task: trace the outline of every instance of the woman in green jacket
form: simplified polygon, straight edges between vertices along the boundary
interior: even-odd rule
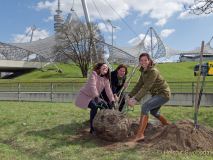
[[[139,124],[139,128],[137,132],[136,136],[133,141],[139,141],[144,140],[144,132],[148,122],[148,116],[149,112],[155,117],[160,120],[163,125],[167,125],[169,124],[165,118],[161,115],[160,114],[160,107],[167,102],[170,98],[171,94],[170,89],[167,83],[164,79],[160,74],[158,70],[154,67],[154,64],[148,53],[142,53],[139,57],[139,62],[141,66],[140,71],[141,71],[141,75],[139,80],[133,89],[129,94],[128,105],[133,107],[136,103],[140,101],[147,93],[150,93],[152,97],[142,105],[141,110],[141,115]]]

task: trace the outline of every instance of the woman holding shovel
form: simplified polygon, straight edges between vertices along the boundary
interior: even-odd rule
[[[87,82],[83,88],[81,88],[79,93],[76,99],[75,104],[77,106],[81,108],[90,108],[90,133],[93,134],[94,132],[93,124],[93,120],[96,114],[98,109],[100,106],[100,104],[99,104],[101,101],[99,97],[104,88],[105,90],[111,106],[109,108],[114,107],[114,102],[115,100],[111,89],[109,80],[110,78],[109,69],[106,63],[97,63],[94,67],[92,73],[89,78]]]
[[[138,131],[134,139],[134,141],[139,141],[144,140],[144,132],[148,122],[148,116],[149,112],[155,117],[160,120],[163,125],[165,125],[169,124],[167,121],[159,112],[162,105],[166,103],[170,98],[171,94],[170,89],[167,83],[156,68],[155,69],[153,61],[150,57],[148,53],[142,53],[139,57],[139,63],[141,67],[140,69],[141,75],[139,80],[133,89],[129,94],[128,105],[132,107],[144,97],[148,92],[151,93],[152,97],[143,104],[141,108],[141,113]]]
[[[128,72],[126,65],[122,64],[120,64],[120,66],[119,64],[115,70],[111,72],[111,88],[114,95],[114,97],[116,101],[119,105],[120,106],[117,106],[119,111],[122,111],[123,107],[125,103],[125,98],[122,96],[125,96],[121,93],[119,93],[123,91],[122,90],[123,86],[125,88],[127,87],[127,83],[125,83],[126,79],[126,76]],[[100,97],[104,99],[107,103],[110,103],[110,100],[108,98],[105,90],[102,91],[104,92],[102,92]]]

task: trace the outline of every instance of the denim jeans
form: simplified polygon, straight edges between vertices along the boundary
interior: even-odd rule
[[[161,96],[155,95],[157,96],[154,96],[144,103],[141,107],[141,113],[144,115],[148,115],[149,113],[150,112],[153,116],[158,117],[160,116],[160,107],[168,101],[168,99]]]

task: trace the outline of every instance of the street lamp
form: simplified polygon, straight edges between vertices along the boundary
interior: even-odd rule
[[[116,27],[116,26],[113,25],[111,21],[111,20],[108,19],[107,21],[111,26],[112,38],[112,43],[111,41],[112,44],[112,48],[113,46],[113,32]]]

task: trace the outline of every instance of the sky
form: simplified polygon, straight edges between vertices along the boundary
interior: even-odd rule
[[[116,27],[113,30],[113,41],[114,45],[123,47],[135,45],[135,44],[141,41],[138,37],[143,38],[149,27],[153,27],[159,35],[165,45],[178,50],[189,50],[200,47],[202,39],[207,43],[213,35],[213,14],[205,15],[194,15],[189,13],[189,11],[183,6],[192,4],[195,0],[86,0],[91,21],[98,24],[104,36],[106,42],[111,43],[112,39],[112,25]],[[31,27],[35,28],[33,39],[33,41],[47,37],[54,34],[54,22],[53,17],[56,12],[58,0],[1,0],[0,11],[0,17],[1,21],[0,30],[0,41],[9,43],[26,42],[30,41]],[[84,15],[82,7],[81,0],[61,0],[61,8],[65,20],[72,7],[79,17],[84,20]],[[213,42],[211,44],[213,47]],[[109,22],[110,19],[111,25]]]

